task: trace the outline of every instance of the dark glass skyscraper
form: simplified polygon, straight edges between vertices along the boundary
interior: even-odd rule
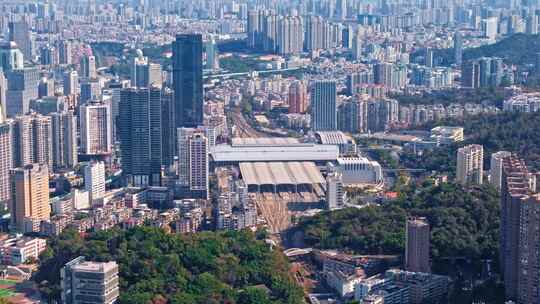
[[[203,100],[202,67],[202,52],[203,48],[202,35],[198,34],[182,34],[176,36],[176,40],[173,44],[172,48],[173,52],[173,84],[175,104],[175,117],[176,127],[195,127],[203,124]]]
[[[119,121],[118,127],[121,151],[121,161],[123,173],[127,178],[129,184],[135,186],[159,186],[162,160],[162,136],[161,103],[161,89],[153,87],[151,88],[127,88],[121,90]]]

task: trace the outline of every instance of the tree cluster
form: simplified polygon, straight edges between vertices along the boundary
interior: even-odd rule
[[[57,238],[52,239],[47,250],[42,254],[40,267],[34,278],[39,285],[43,295],[50,300],[58,300],[60,293],[60,269],[65,263],[78,256],[82,255],[93,261],[116,261],[119,265],[120,289],[120,303],[138,304],[177,303],[233,303],[243,304],[302,303],[303,293],[288,272],[288,264],[286,258],[279,252],[270,250],[264,242],[256,239],[254,234],[248,231],[215,233],[209,232],[186,235],[171,235],[158,228],[138,227],[126,231],[116,230],[91,234],[85,238],[73,231],[67,231]]]
[[[328,211],[311,218],[305,218],[300,221],[299,228],[304,234],[306,243],[310,246],[328,249],[335,248],[344,249],[357,254],[403,254],[405,246],[405,229],[407,217],[414,216],[426,217],[431,227],[431,255],[434,260],[445,258],[466,257],[471,260],[495,259],[498,253],[499,209],[499,201],[497,191],[487,186],[467,189],[455,184],[442,184],[438,186],[427,183],[419,187],[412,185],[403,190],[397,200],[376,206],[371,206],[360,209],[352,208],[335,211]]]

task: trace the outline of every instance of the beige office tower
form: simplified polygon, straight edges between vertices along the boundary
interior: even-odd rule
[[[196,128],[177,128],[178,159],[178,181],[180,185],[189,189],[189,190],[194,197],[206,199],[208,194],[208,154],[211,143],[215,143],[215,133],[213,128],[208,128],[204,126]]]
[[[51,119],[49,116],[45,116],[35,113],[16,117],[13,124],[13,147],[14,167],[21,167],[35,163],[46,164],[52,169],[52,140]]]
[[[11,212],[12,224],[21,232],[39,231],[39,225],[41,220],[49,220],[51,211],[49,203],[49,173],[47,165],[43,164],[33,164],[11,170],[11,195],[12,193]],[[28,223],[32,224],[30,227]]]
[[[430,228],[425,218],[412,218],[407,220],[406,231],[406,242],[405,265],[406,270],[414,272],[430,273]]]
[[[76,116],[71,110],[64,112],[51,114],[52,122],[52,145],[53,165],[55,169],[72,168],[78,164],[77,145],[77,138],[76,134],[77,128],[77,121]]]
[[[457,161],[456,178],[457,182],[463,185],[473,185],[471,184],[481,185],[483,182],[483,147],[480,145],[472,144],[458,149],[457,156]]]
[[[89,103],[80,107],[80,126],[81,148],[81,153],[88,155],[102,155],[111,153],[112,145],[112,125],[111,110],[108,104],[100,103]]]
[[[208,199],[209,187],[208,179],[209,177],[208,140],[204,133],[205,132],[196,132],[189,138],[189,162],[190,166],[189,187],[193,197]]]

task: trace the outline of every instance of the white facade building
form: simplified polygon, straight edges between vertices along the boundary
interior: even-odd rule
[[[378,162],[370,160],[364,157],[343,157],[337,159],[337,169],[342,175],[344,185],[373,184],[377,184],[382,183],[384,179],[381,166]]]
[[[90,200],[91,204],[94,204],[105,197],[105,164],[102,162],[92,162],[87,165],[84,170],[84,174],[85,190],[89,192]]]

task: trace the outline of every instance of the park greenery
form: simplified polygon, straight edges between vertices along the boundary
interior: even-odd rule
[[[518,33],[501,40],[496,43],[482,46],[475,48],[469,48],[464,50],[463,55],[463,60],[466,61],[476,59],[483,57],[499,57],[504,59],[505,63],[519,65],[534,64],[536,53],[540,52],[540,35],[531,35]],[[453,48],[447,49],[435,50],[435,57],[444,65],[450,65],[455,63],[454,52]],[[423,56],[424,50],[420,50],[411,57]]]
[[[445,172],[451,175],[455,173],[455,169],[458,147],[470,144],[481,144],[484,148],[484,167],[489,169],[489,161],[491,154],[500,151],[509,151],[515,153],[524,159],[531,170],[540,170],[540,134],[537,129],[540,124],[540,113],[517,113],[505,112],[500,114],[486,115],[480,115],[469,117],[447,119],[430,123],[422,128],[428,130],[435,125],[464,126],[465,141],[454,145],[439,147],[429,151],[425,151],[422,156],[402,155],[402,164],[408,167],[422,168],[431,171]]]
[[[306,245],[324,249],[339,248],[358,254],[404,254],[406,218],[412,216],[426,217],[431,226],[431,254],[436,269],[437,262],[447,258],[464,257],[473,261],[484,259],[496,259],[498,251],[499,215],[499,201],[497,192],[488,186],[470,188],[466,189],[457,184],[445,183],[437,186],[428,181],[419,186],[413,184],[403,188],[396,200],[389,202],[359,209],[349,208],[336,211],[326,211],[314,217],[301,219],[298,229],[303,233]]]
[[[83,238],[79,233],[69,230],[57,237],[50,240],[46,251],[41,255],[39,271],[35,274],[34,279],[38,284],[41,292],[47,300],[58,300],[60,296],[60,269],[65,263],[78,256],[84,256],[93,261],[115,261],[119,264],[120,288],[120,296],[119,303],[139,304],[174,303],[233,303],[243,304],[302,303],[303,292],[288,273],[288,263],[285,257],[277,251],[273,251],[262,241],[257,239],[254,234],[248,231],[236,232],[204,232],[196,234],[182,235],[169,234],[160,228],[139,227],[128,230],[115,229],[103,232],[92,233]]]
[[[442,104],[443,106],[447,106],[451,104],[465,104],[467,103],[487,105],[501,107],[506,96],[503,89],[499,88],[474,89],[457,89],[449,89],[433,91],[428,91],[413,95],[403,94],[395,94],[391,96],[398,101],[400,105],[429,105]]]

